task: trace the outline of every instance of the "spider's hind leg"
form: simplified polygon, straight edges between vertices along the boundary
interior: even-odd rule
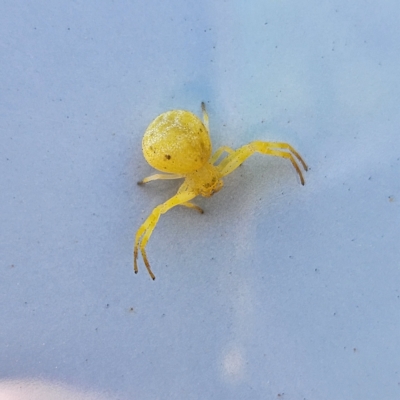
[[[138,185],[143,185],[151,181],[158,180],[170,180],[183,178],[184,176],[177,174],[155,174],[145,178],[141,181],[137,182]]]
[[[208,114],[206,110],[206,107],[204,102],[202,102],[201,105],[202,110],[203,122],[208,132],[209,132],[209,119]]]

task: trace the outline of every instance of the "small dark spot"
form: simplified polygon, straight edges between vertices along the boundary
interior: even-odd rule
[[[170,160],[171,159],[171,155],[167,154],[165,155],[165,159]]]

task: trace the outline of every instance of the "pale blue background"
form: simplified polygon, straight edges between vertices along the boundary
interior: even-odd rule
[[[203,1],[34,1],[7,0],[0,2],[0,189],[0,395],[47,398],[118,399],[400,399],[400,73],[400,3],[396,1]],[[180,207],[163,216],[146,249],[157,279],[151,281],[140,259],[138,276],[132,270],[132,243],[135,232],[153,208],[175,193],[178,182],[157,182],[141,188],[135,182],[152,173],[141,154],[141,136],[153,118],[167,109],[184,108],[200,114],[200,101],[207,101],[214,147],[226,144],[235,148],[254,139],[287,141],[294,145],[310,165],[304,188],[288,161],[255,155],[225,181],[225,189],[212,198],[197,201],[207,212],[203,215]]]

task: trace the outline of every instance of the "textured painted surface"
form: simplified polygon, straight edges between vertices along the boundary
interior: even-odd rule
[[[1,13],[0,132],[0,263],[0,395],[25,388],[26,398],[36,390],[51,392],[59,387],[58,398],[69,398],[168,399],[392,399],[400,397],[400,313],[400,245],[400,148],[399,3],[387,0],[378,4],[363,1],[307,2],[200,2],[175,0],[168,2],[43,2],[2,1]],[[148,249],[158,266],[155,283],[145,274],[132,274],[132,241],[137,228],[152,208],[177,192],[176,182],[155,182],[144,189],[135,183],[152,172],[142,156],[141,139],[150,120],[167,109],[197,110],[201,100],[207,102],[213,145],[236,147],[256,139],[290,142],[311,166],[304,188],[295,180],[291,164],[279,159],[254,157],[225,180],[224,190],[198,204],[206,211],[202,216],[185,209],[174,209],[161,220]]]

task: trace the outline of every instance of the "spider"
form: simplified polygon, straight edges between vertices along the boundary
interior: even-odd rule
[[[209,120],[204,102],[201,103],[203,122],[191,112],[183,110],[174,110],[165,112],[154,119],[150,124],[145,132],[142,143],[143,154],[147,162],[156,169],[163,172],[148,176],[137,184],[142,185],[155,180],[178,179],[185,179],[175,195],[165,202],[155,207],[136,233],[134,247],[134,273],[138,272],[137,262],[139,248],[150,277],[154,280],[155,276],[152,271],[145,250],[148,241],[161,215],[178,205],[194,209],[203,214],[202,209],[190,201],[198,195],[209,197],[223,188],[223,178],[240,166],[245,160],[256,152],[289,159],[299,176],[301,184],[304,185],[304,178],[297,161],[298,160],[306,172],[308,167],[297,151],[289,143],[277,142],[254,141],[235,150],[226,146],[221,146],[213,155],[209,131]],[[224,153],[228,153],[216,166],[216,163]]]

